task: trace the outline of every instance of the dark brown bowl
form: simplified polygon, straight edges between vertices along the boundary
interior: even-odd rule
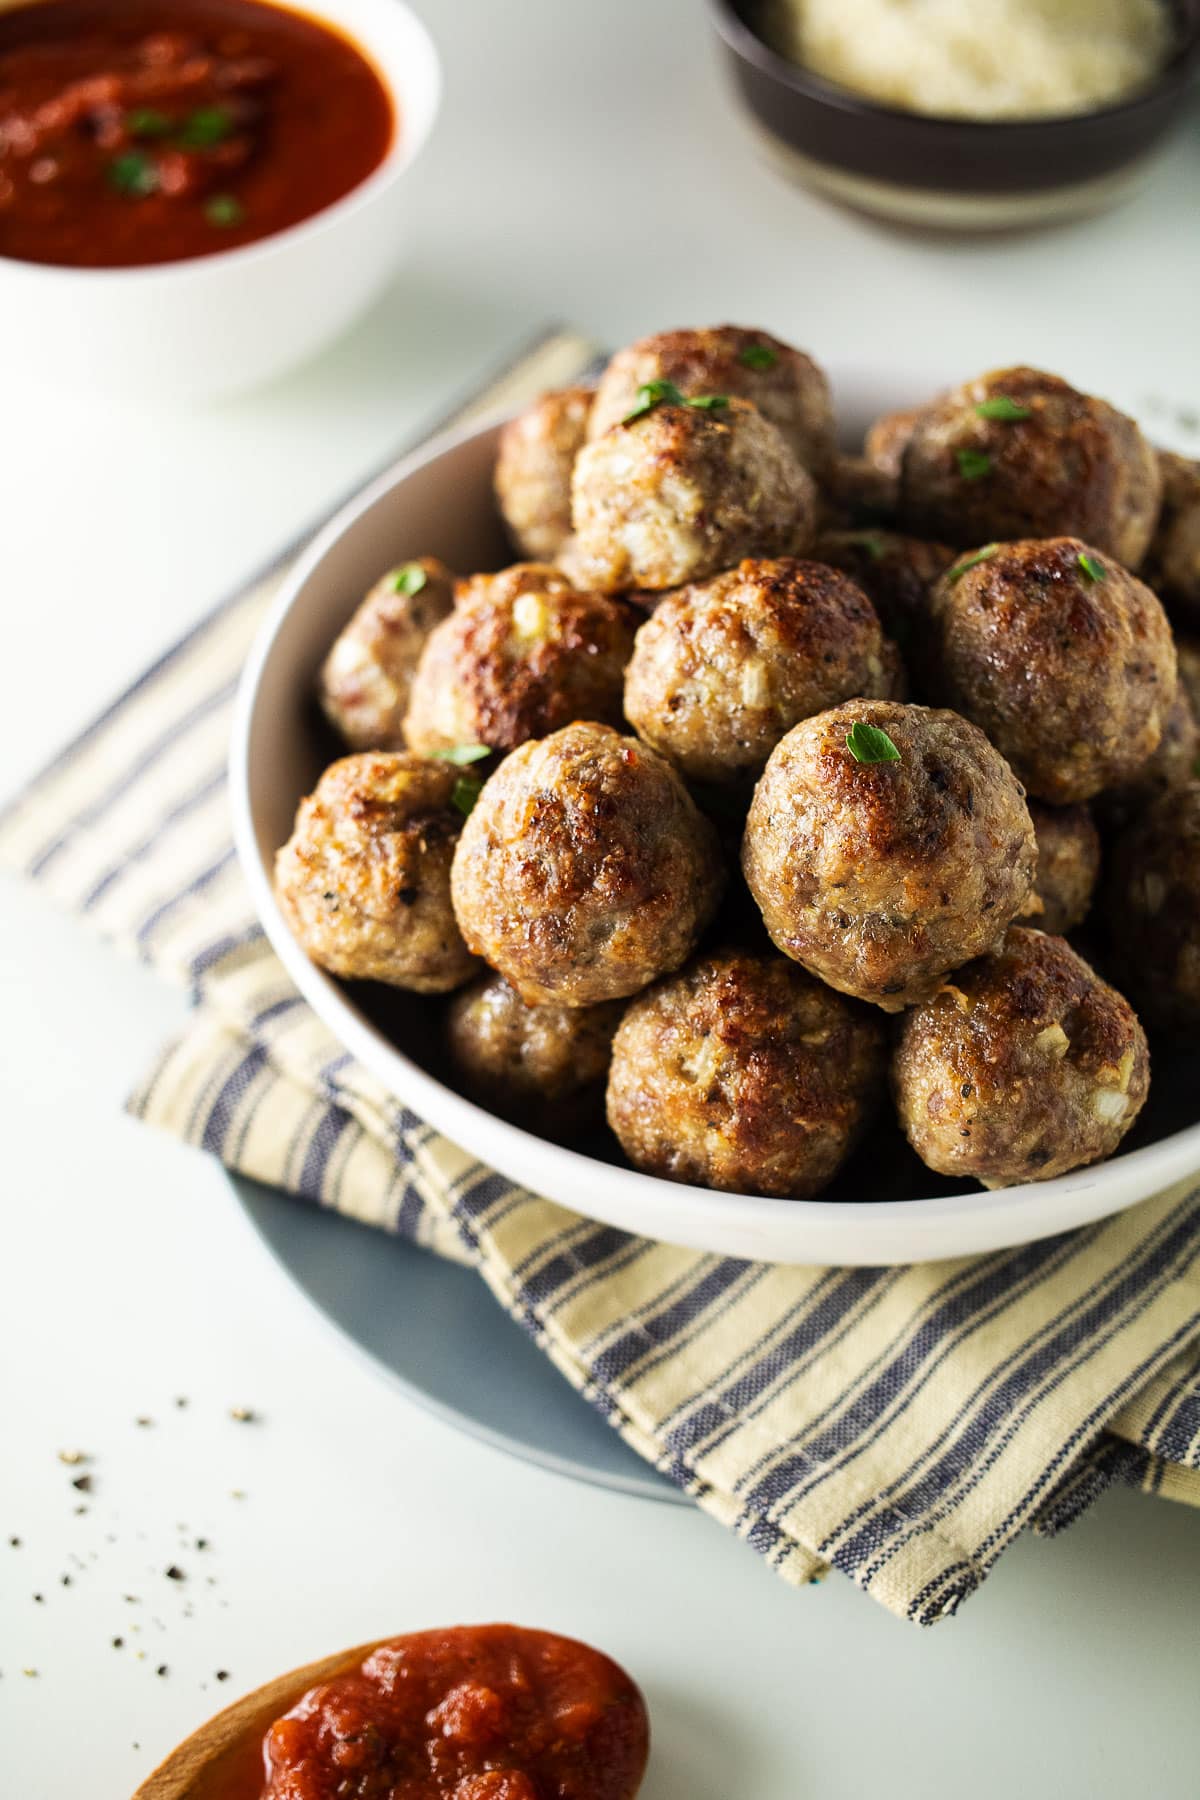
[[[762,8],[753,0],[710,0],[711,14],[738,91],[771,156],[790,176],[859,208],[912,223],[963,229],[1000,228],[1049,222],[1101,209],[1123,196],[1145,172],[1152,154],[1184,106],[1200,57],[1200,0],[1173,0],[1177,47],[1154,83],[1127,101],[1092,112],[1054,118],[985,122],[922,115],[879,104],[785,59],[762,40],[754,23]]]

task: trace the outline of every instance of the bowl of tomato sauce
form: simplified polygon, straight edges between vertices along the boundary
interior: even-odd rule
[[[409,196],[405,177],[431,131],[440,99],[440,66],[428,32],[401,0],[307,0],[304,8],[260,0],[0,0],[0,383],[34,380],[170,398],[234,391],[275,375],[329,341],[377,296],[405,255]]]

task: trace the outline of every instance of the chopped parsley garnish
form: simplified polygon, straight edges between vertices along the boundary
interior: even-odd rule
[[[991,459],[988,454],[974,449],[963,448],[956,451],[956,459],[959,472],[965,480],[972,481],[977,480],[988,474],[991,469]]]
[[[172,129],[172,121],[166,115],[157,109],[147,107],[135,109],[128,114],[126,121],[126,128],[133,137],[156,137],[168,135]]]
[[[885,548],[880,533],[870,531],[846,532],[844,541],[853,546],[863,548],[871,560],[881,560],[885,553]]]
[[[999,395],[976,404],[974,409],[978,416],[986,419],[1007,422],[1018,422],[1031,418],[1031,409],[1019,404],[1006,395]]]
[[[846,734],[846,745],[857,762],[864,764],[876,764],[901,761],[900,751],[886,731],[862,721],[855,721]]]
[[[428,577],[426,570],[418,563],[410,562],[393,571],[392,586],[394,592],[411,596],[417,594],[427,585]]]
[[[435,750],[431,753],[434,758],[446,761],[457,766],[466,766],[482,760],[491,754],[491,747],[480,744],[464,744]]]
[[[991,558],[999,547],[998,542],[991,542],[950,568],[946,578],[950,583],[954,583],[968,570]]]
[[[778,361],[778,353],[768,345],[757,343],[744,347],[738,356],[738,362],[747,368],[763,370],[773,367]]]
[[[223,142],[233,131],[233,118],[227,108],[219,105],[200,107],[191,113],[185,121],[179,133],[178,143],[185,149],[203,149],[213,147]]]
[[[245,209],[236,197],[226,194],[213,196],[205,202],[204,213],[207,223],[220,228],[231,228],[241,223],[245,216]]]
[[[1088,552],[1084,551],[1078,554],[1078,564],[1089,582],[1097,583],[1105,579],[1107,571],[1102,563]]]
[[[110,183],[119,192],[131,197],[145,197],[153,194],[158,190],[160,183],[158,169],[153,159],[140,151],[128,151],[116,157],[109,166],[108,175]]]
[[[452,805],[465,816],[469,816],[479,798],[483,785],[482,779],[475,775],[466,774],[459,777],[455,782],[451,796]]]
[[[729,403],[727,396],[708,395],[689,398],[682,393],[675,383],[666,379],[656,379],[638,386],[635,407],[620,421],[625,425],[649,413],[662,404],[684,405],[703,410],[727,407]]]

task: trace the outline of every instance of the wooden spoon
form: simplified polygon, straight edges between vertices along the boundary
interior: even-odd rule
[[[358,1665],[382,1643],[391,1642],[389,1637],[310,1663],[258,1688],[209,1720],[173,1751],[137,1790],[132,1800],[258,1800],[263,1781],[261,1742],[270,1724],[289,1710],[310,1688]]]

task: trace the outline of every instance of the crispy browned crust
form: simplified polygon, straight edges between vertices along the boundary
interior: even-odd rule
[[[1149,585],[1159,594],[1173,618],[1186,629],[1200,630],[1200,462],[1160,450],[1157,455],[1162,481],[1162,506],[1141,573]]]
[[[447,1035],[452,1057],[467,1094],[492,1111],[555,1138],[583,1126],[600,1122],[603,1115],[603,1095],[613,1036],[624,1010],[620,1001],[587,1007],[529,1006],[500,975],[487,974],[454,997],[447,1012]]]
[[[1116,843],[1111,856],[1105,894],[1107,925],[1118,976],[1152,1026],[1190,1036],[1200,1024],[1200,780],[1165,794]]]
[[[430,634],[413,680],[405,730],[410,747],[425,754],[459,744],[482,744],[502,752],[580,718],[621,723],[624,670],[632,652],[637,615],[617,597],[575,591],[558,570],[530,564],[461,584],[456,609]]]
[[[408,754],[362,753],[337,760],[323,774],[313,794],[300,803],[293,834],[275,858],[275,893],[285,917],[311,959],[334,974],[350,978],[371,979],[419,992],[445,992],[464,983],[476,966],[455,924],[450,898],[450,866],[463,818],[450,801],[458,771]]]
[[[914,407],[894,410],[878,417],[867,430],[864,442],[864,457],[883,475],[898,485],[904,453],[923,408]]]
[[[897,678],[895,656],[887,654],[879,619],[865,594],[845,575],[820,563],[786,559],[748,559],[708,582],[672,591],[639,629],[625,684],[625,713],[643,740],[670,758],[688,779],[708,783],[736,782],[757,776],[780,737],[800,720],[854,695],[892,696]]]
[[[716,910],[724,880],[712,827],[696,808],[676,772],[655,751],[600,724],[577,723],[513,752],[488,781],[463,831],[452,874],[452,900],[467,943],[509,981],[528,1004],[583,1006],[630,995],[683,962]]]
[[[332,647],[319,675],[318,696],[326,718],[351,749],[404,749],[403,723],[414,671],[429,632],[452,611],[454,576],[436,557],[409,559],[425,572],[426,584],[415,594],[396,592],[397,569],[391,570],[371,589]]]
[[[940,397],[918,415],[902,458],[900,507],[905,528],[918,535],[969,547],[995,540],[1069,535],[1079,537],[1131,567],[1137,567],[1150,541],[1158,511],[1161,481],[1157,458],[1133,421],[1102,401],[1081,393],[1059,378],[1027,367],[991,372]],[[1030,410],[1030,418],[1015,421],[980,417],[977,405],[1003,396]],[[986,456],[987,469],[973,478],[958,465],[961,451]]]
[[[775,748],[754,794],[743,844],[743,871],[775,945],[834,987],[894,1012],[929,996],[947,971],[995,946],[1031,891],[1036,855],[1034,833],[1022,789],[1007,765],[977,728],[953,712],[860,699],[798,724]],[[866,765],[855,760],[846,742],[851,725],[860,721],[887,731],[900,753],[900,761]]]
[[[1152,592],[1111,558],[1075,537],[1003,543],[973,567],[954,566],[934,587],[931,605],[935,632],[931,646],[938,698],[978,722],[1033,794],[1053,804],[1074,804],[1133,777],[1157,747],[1178,684],[1174,650],[1167,617]],[[1085,554],[1103,570],[1102,579],[1090,579],[1079,560]]]
[[[518,553],[531,559],[549,561],[556,557],[571,531],[571,475],[576,455],[583,444],[594,393],[590,388],[577,386],[543,394],[501,430],[494,480],[497,503]]]
[[[717,410],[664,404],[593,439],[577,457],[573,479],[573,525],[569,567],[577,582],[609,592],[638,588],[659,590],[706,578],[748,556],[801,553],[813,538],[818,494],[811,477],[793,456],[777,429],[748,402],[734,398]]]
[[[683,329],[654,334],[616,353],[600,379],[587,432],[595,439],[624,418],[635,405],[639,386],[658,379],[671,380],[686,397],[709,394],[733,395],[752,403],[776,426],[797,458],[815,475],[823,471],[834,451],[834,431],[831,399],[827,378],[811,357],[763,331],[727,325],[708,329]],[[749,366],[740,359],[763,349],[776,359],[766,370]]]
[[[997,952],[956,970],[939,993],[905,1015],[900,1025],[892,1066],[892,1084],[900,1122],[915,1150],[929,1166],[951,1177],[974,1177],[990,1187],[1049,1179],[1111,1155],[1140,1112],[1149,1088],[1149,1054],[1144,1033],[1130,1005],[1060,938],[1014,926]]]
[[[936,581],[960,556],[949,546],[877,528],[825,531],[818,538],[811,551],[812,558],[848,573],[869,596],[888,633],[894,638],[903,653],[919,663],[922,639],[928,634],[930,593]]]
[[[1087,806],[1052,807],[1031,799],[1029,806],[1037,844],[1036,885],[1028,907],[1028,923],[1047,933],[1064,936],[1082,923],[1089,912],[1099,873],[1101,856],[1100,834]]]
[[[697,960],[631,1003],[615,1038],[607,1099],[608,1120],[631,1163],[650,1174],[731,1191],[799,1198],[813,1195],[828,1183],[854,1144],[879,1094],[884,1066],[883,1021],[815,981],[794,964],[774,955],[728,950]]]

